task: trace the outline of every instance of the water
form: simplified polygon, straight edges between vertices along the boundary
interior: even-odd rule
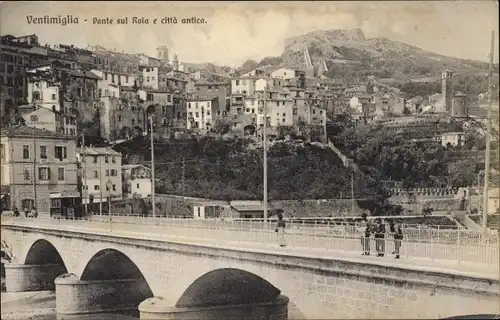
[[[21,292],[5,292],[5,280],[3,276],[1,279],[1,320],[64,320],[69,318],[56,314],[56,299],[55,292],[51,291]],[[139,320],[138,314],[134,315],[114,314],[95,314],[93,315],[83,315],[75,317],[71,317],[71,320],[77,319],[80,320],[116,320],[120,319],[129,320]]]

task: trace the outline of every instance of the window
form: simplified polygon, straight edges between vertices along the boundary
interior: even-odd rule
[[[109,169],[106,169],[105,172],[105,176],[109,176],[110,174]]]
[[[58,181],[64,181],[65,179],[65,169],[61,167],[59,168],[58,169]]]
[[[116,186],[114,183],[112,186],[112,190],[115,191],[116,191]]]
[[[24,180],[29,180],[31,179],[30,175],[30,171],[26,169],[24,172]]]
[[[93,163],[97,163],[98,157],[99,156],[93,156]]]
[[[137,183],[137,187],[139,190],[140,186],[139,188],[139,183]]]
[[[29,146],[27,145],[23,145],[23,159],[28,159],[30,158],[29,151]]]
[[[125,82],[128,83],[129,81],[129,77],[127,76],[125,76]]]
[[[56,159],[62,160],[67,158],[67,148],[62,146],[55,146],[55,155]]]
[[[105,156],[105,163],[109,163],[109,157],[107,156]]]
[[[94,172],[94,178],[99,178],[99,175],[97,170],[95,171]]]
[[[50,204],[51,208],[61,208],[62,201],[60,200],[62,199],[51,199],[51,203]]]
[[[56,100],[56,94],[52,94],[52,100]]]
[[[36,115],[31,115],[30,120],[33,122],[37,122],[38,120],[38,116]]]
[[[100,190],[100,189],[99,185],[94,185],[94,190]]]
[[[117,170],[113,169],[111,169],[111,176],[117,176]]]
[[[41,181],[46,181],[50,180],[50,168],[46,167],[40,167],[38,170],[38,179]]]
[[[112,83],[115,83],[115,76],[116,75],[112,74]]]
[[[5,155],[5,153],[4,144],[1,144],[0,147],[0,159],[4,159]]]
[[[236,86],[240,85],[239,84],[239,80],[236,80]]]
[[[47,159],[47,147],[45,146],[40,146],[40,158],[43,159]]]
[[[107,185],[105,187],[107,192],[108,190],[109,192],[109,185]]]
[[[116,163],[116,159],[115,156],[114,157],[113,155],[111,159],[112,163]]]
[[[118,122],[121,122],[122,121],[122,117],[120,116],[118,116]]]

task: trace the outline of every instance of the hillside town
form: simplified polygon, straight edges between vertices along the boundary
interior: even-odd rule
[[[0,1],[0,289],[1,320],[109,319],[288,320],[315,319],[500,319],[500,210],[498,9],[492,1],[386,2],[327,1],[190,3],[174,2],[30,2]]]
[[[454,90],[454,70],[441,70],[440,91],[424,96],[409,97],[407,93],[374,76],[368,76],[354,83],[346,83],[327,76],[328,66],[325,61],[312,61],[308,47],[303,50],[301,63],[294,65],[267,65],[248,70],[225,67],[212,67],[184,62],[167,46],[157,46],[157,57],[140,54],[130,54],[95,46],[83,49],[70,45],[41,45],[36,34],[18,37],[7,35],[1,37],[2,62],[0,66],[2,126],[2,209],[28,210],[35,207],[38,211],[59,214],[79,207],[98,203],[100,212],[113,202],[125,199],[151,197],[151,159],[143,153],[135,158],[123,146],[152,135],[159,148],[164,144],[203,139],[230,140],[244,139],[257,148],[262,147],[264,129],[269,142],[315,143],[332,151],[345,163],[353,160],[359,165],[356,154],[359,149],[342,140],[337,127],[350,123],[355,127],[371,128],[404,135],[406,141],[415,144],[435,145],[454,153],[457,159],[484,158],[484,148],[474,146],[463,149],[470,144],[469,138],[481,139],[485,135],[487,92],[471,100],[467,93]],[[459,185],[442,182],[435,184],[422,183],[415,188],[404,186],[403,179],[381,179],[394,200],[405,193],[404,203],[417,194],[456,197],[458,188],[466,188],[468,195],[479,195],[480,172],[473,184]],[[497,143],[498,125],[498,100],[494,103],[493,128],[493,143]],[[488,211],[498,211],[498,191]],[[348,192],[339,191],[342,198],[348,197]],[[236,201],[246,199],[232,198],[226,204]],[[332,194],[331,198],[338,198],[340,194]],[[161,163],[156,170],[162,171]]]

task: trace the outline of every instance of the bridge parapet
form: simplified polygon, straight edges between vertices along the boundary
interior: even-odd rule
[[[70,272],[75,273],[77,280],[94,279],[98,275],[104,274],[115,279],[131,278],[131,274],[124,274],[120,270],[131,270],[130,264],[125,268],[114,267],[109,261],[124,261],[119,254],[126,256],[144,277],[154,296],[166,302],[157,313],[163,316],[171,308],[181,308],[180,301],[209,301],[214,296],[236,297],[238,302],[254,299],[255,304],[270,302],[257,300],[267,289],[271,298],[276,292],[289,298],[288,314],[291,318],[398,318],[410,316],[416,318],[442,318],[448,316],[479,313],[498,313],[500,282],[497,276],[485,275],[471,272],[445,271],[438,259],[433,262],[434,267],[412,265],[412,261],[396,263],[373,257],[347,257],[336,251],[315,251],[311,249],[264,247],[257,247],[244,242],[216,244],[205,238],[192,239],[176,234],[158,236],[149,225],[149,234],[129,232],[109,232],[101,227],[73,229],[63,224],[58,227],[38,225],[30,226],[2,225],[2,235],[7,243],[19,241],[22,245],[12,245],[14,251],[20,248],[28,252],[26,260],[36,262],[42,250],[32,250],[30,246],[36,243],[48,243],[56,249]],[[202,306],[196,303],[189,303],[192,312],[200,312]],[[158,226],[162,233],[168,233],[174,229]],[[104,294],[95,298],[106,299]],[[44,252],[53,252],[44,247]],[[235,291],[227,292],[228,287]],[[256,277],[264,280],[255,281]]]

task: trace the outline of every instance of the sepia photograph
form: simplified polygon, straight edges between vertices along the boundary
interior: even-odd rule
[[[429,1],[0,1],[0,150],[1,320],[244,320],[361,319],[500,319],[499,2],[491,0]]]

